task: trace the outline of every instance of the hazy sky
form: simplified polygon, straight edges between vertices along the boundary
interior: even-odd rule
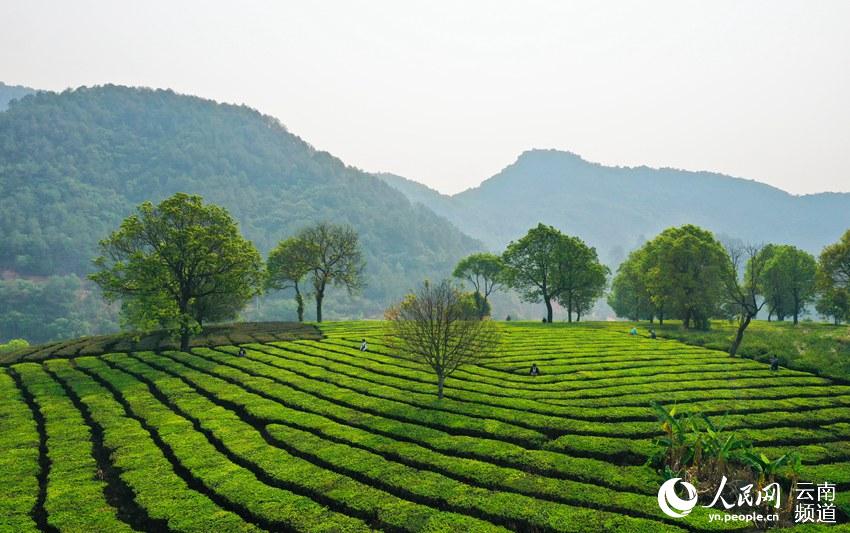
[[[366,170],[395,172],[449,193],[479,184],[529,148],[554,148],[575,151],[589,160],[618,165],[668,166],[696,170],[713,170],[763,181],[796,193],[850,189],[850,1],[731,1],[607,2],[387,1],[291,2],[67,1],[0,0],[0,81],[53,90],[104,83],[165,87],[226,102],[244,103],[276,117],[310,143]]]

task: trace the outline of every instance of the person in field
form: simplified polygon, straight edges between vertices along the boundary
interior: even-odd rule
[[[630,335],[632,336],[636,336],[638,333],[637,328],[633,326],[629,332]]]
[[[238,357],[245,357],[246,355],[246,351],[244,347],[240,347],[239,351],[238,352]]]
[[[536,364],[537,363],[533,363],[530,369],[529,374],[532,376],[538,376],[539,374],[539,370]]]
[[[775,354],[771,356],[770,362],[770,370],[773,371],[778,371],[779,367],[779,361],[778,357]]]
[[[649,329],[650,338],[652,339],[656,339],[657,337],[655,330],[652,328]]]
[[[368,349],[367,341],[364,339],[363,338],[360,347],[360,351],[362,352],[366,352]]]

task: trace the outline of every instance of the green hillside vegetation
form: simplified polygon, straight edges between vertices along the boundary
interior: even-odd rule
[[[168,91],[107,86],[72,90],[61,93],[40,92],[14,102],[0,116],[0,271],[39,280],[44,276],[71,275],[82,277],[90,272],[98,241],[106,236],[143,201],[157,202],[177,192],[201,195],[205,201],[225,207],[239,223],[240,231],[265,255],[281,239],[314,222],[328,220],[353,226],[360,237],[367,266],[365,291],[355,300],[341,293],[330,296],[327,305],[329,316],[367,316],[379,314],[390,301],[401,296],[414,280],[448,275],[459,258],[480,248],[479,244],[421,205],[412,206],[403,195],[371,175],[347,166],[327,152],[319,151],[288,131],[278,120],[243,106],[225,105]],[[285,307],[273,300],[253,314],[253,318],[295,318],[287,297]],[[60,337],[50,330],[28,329],[32,342]]]
[[[850,387],[811,374],[785,369],[773,374],[764,364],[673,341],[633,337],[609,324],[501,324],[503,342],[493,358],[460,369],[446,380],[444,400],[436,400],[434,376],[424,365],[396,355],[387,345],[382,322],[322,323],[323,339],[248,342],[245,357],[237,357],[238,346],[194,347],[188,352],[160,349],[82,356],[18,363],[0,368],[0,440],[3,444],[0,467],[7,475],[0,489],[0,526],[13,531],[65,530],[152,531],[606,531],[635,532],[719,530],[730,525],[707,522],[708,510],[698,507],[685,519],[668,518],[659,509],[655,496],[663,478],[645,464],[661,431],[650,401],[706,414],[771,457],[793,450],[801,454],[800,480],[836,483],[840,521],[850,510]],[[540,376],[527,375],[532,361],[540,366]],[[358,350],[362,337],[371,343],[367,353]]]
[[[737,355],[767,363],[772,355],[776,355],[783,366],[850,382],[850,327],[811,322],[802,322],[796,325],[790,322],[768,322],[762,321],[753,322],[748,329]],[[735,333],[736,324],[726,321],[712,321],[710,330],[701,331],[682,328],[679,321],[666,322],[662,325],[643,322],[638,325],[644,335],[651,326],[660,337],[678,340],[684,343],[727,352]],[[615,329],[622,329],[621,325],[611,325]]]

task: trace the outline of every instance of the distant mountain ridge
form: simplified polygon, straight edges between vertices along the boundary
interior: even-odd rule
[[[508,242],[521,236],[528,228],[541,222],[553,225],[568,233],[579,236],[595,247],[609,264],[615,267],[628,251],[667,227],[687,223],[699,224],[722,236],[757,242],[790,243],[814,253],[835,240],[850,226],[850,193],[830,193],[796,196],[760,182],[709,172],[697,172],[666,168],[632,167],[613,167],[590,162],[573,153],[555,150],[532,150],[522,153],[516,161],[478,186],[451,196],[443,195],[424,186],[397,176],[385,174],[379,176],[405,194],[410,200],[422,203],[495,250],[501,250]]]

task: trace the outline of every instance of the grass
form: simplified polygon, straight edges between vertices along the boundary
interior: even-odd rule
[[[324,323],[319,330],[257,324],[215,330],[186,353],[150,338],[126,348],[120,341],[74,341],[35,349],[0,368],[0,466],[6,475],[0,490],[0,531],[78,530],[215,531],[609,531],[632,532],[721,530],[732,525],[708,521],[708,510],[698,507],[685,519],[668,518],[655,501],[662,477],[644,464],[660,431],[649,401],[704,412],[773,457],[792,449],[802,454],[802,479],[837,483],[842,520],[850,513],[850,385],[802,371],[784,370],[774,374],[762,363],[675,341],[629,337],[623,324],[502,324],[503,344],[494,358],[462,369],[447,380],[444,400],[436,401],[436,383],[427,367],[391,351],[379,322]],[[543,371],[536,379],[526,374],[532,361]],[[106,352],[90,355],[81,347],[97,345]],[[357,350],[363,337],[369,341],[369,352]],[[236,357],[239,344],[248,356]]]
[[[796,325],[790,322],[770,322],[759,320],[752,323],[746,331],[737,355],[766,363],[774,353],[779,358],[781,366],[850,382],[850,326],[808,322],[801,322]],[[649,327],[654,327],[659,336],[714,350],[727,351],[736,332],[736,324],[725,321],[713,321],[709,331],[684,330],[679,322],[667,322],[663,325],[640,323],[641,334],[645,334]],[[609,327],[622,330],[623,325]]]

